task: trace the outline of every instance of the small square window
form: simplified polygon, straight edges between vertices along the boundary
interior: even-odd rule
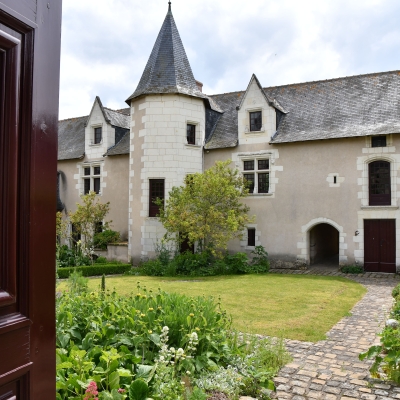
[[[102,139],[102,128],[100,127],[96,127],[98,128],[94,128],[94,144],[100,144]]]
[[[255,246],[256,232],[255,228],[248,228],[247,233],[247,245],[250,246],[254,247]]]
[[[93,167],[93,174],[96,175],[100,175],[100,166],[97,166]]]
[[[381,135],[379,136],[371,136],[371,147],[385,147],[387,146],[386,137],[385,135]]]
[[[262,115],[261,111],[256,111],[258,112],[250,112],[250,131],[260,131],[262,127]]]
[[[190,144],[195,145],[196,143],[196,125],[191,124],[187,124],[187,143]]]

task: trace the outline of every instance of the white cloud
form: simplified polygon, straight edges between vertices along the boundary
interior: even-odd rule
[[[174,0],[171,8],[196,78],[204,83],[204,91],[211,94],[245,89],[253,71],[265,86],[332,78],[341,76],[395,69],[400,65],[399,41],[400,35],[397,18],[400,13],[400,3],[395,0],[331,0],[324,1],[310,0],[301,2],[293,0],[267,1],[263,0],[234,1],[230,0]],[[62,65],[61,71],[60,118],[77,116],[89,113],[95,95],[99,95],[106,106],[118,108],[125,106],[124,100],[134,91],[139,80],[167,11],[167,1],[151,0],[144,2],[137,0],[66,0],[63,5]]]

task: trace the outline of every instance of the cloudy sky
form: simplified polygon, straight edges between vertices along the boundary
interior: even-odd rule
[[[204,83],[203,91],[208,94],[245,90],[252,73],[256,74],[263,86],[271,86],[400,69],[400,1],[393,0],[172,0],[172,11],[196,79]],[[60,104],[60,119],[86,115],[90,112],[95,96],[100,96],[104,106],[116,109],[126,107],[125,99],[135,90],[168,9],[168,0],[64,0],[63,5]]]

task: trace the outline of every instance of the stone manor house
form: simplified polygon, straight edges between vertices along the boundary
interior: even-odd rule
[[[257,245],[263,244],[275,266],[293,268],[312,263],[360,264],[370,271],[395,272],[400,266],[400,71],[395,71],[264,88],[253,74],[246,90],[209,96],[202,92],[202,84],[195,80],[169,5],[167,14],[137,88],[127,99],[128,108],[120,110],[105,108],[97,96],[88,116],[59,121],[58,175],[59,179],[59,209],[65,212],[74,210],[81,194],[94,190],[105,201],[110,201],[113,226],[128,242],[128,257],[134,261],[154,256],[155,245],[163,236],[164,230],[157,217],[158,207],[153,203],[156,197],[167,199],[172,187],[184,184],[185,176],[208,169],[218,160],[232,160],[231,168],[237,168],[251,184],[249,195],[245,200],[256,220],[245,231],[242,240],[234,240],[229,245],[229,251],[250,251]]]

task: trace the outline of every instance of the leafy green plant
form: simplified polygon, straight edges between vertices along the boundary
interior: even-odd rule
[[[398,284],[392,291],[392,296],[396,301],[400,294],[400,284]]]
[[[107,229],[93,235],[93,247],[101,249],[106,250],[108,244],[116,243],[120,241],[120,236],[119,232],[113,230]]]
[[[108,262],[108,261],[105,257],[101,256],[99,257],[97,257],[95,261],[96,264],[107,264]]]
[[[126,272],[131,270],[132,266],[129,264],[124,264],[116,263],[112,264],[110,263],[105,265],[101,264],[97,264],[86,266],[88,265],[78,267],[74,267],[58,268],[58,274],[60,279],[64,279],[69,277],[72,272],[79,270],[82,274],[82,276],[100,276],[104,274],[109,275],[123,274]]]
[[[249,269],[248,258],[246,253],[238,252],[237,253],[231,254],[226,254],[224,258],[224,260],[230,271],[235,274],[242,274],[247,273]]]
[[[358,265],[346,265],[340,268],[341,272],[346,273],[352,274],[356,274],[363,273],[364,271],[363,267],[362,267]]]
[[[254,250],[251,251],[252,258],[250,271],[253,273],[265,273],[269,271],[270,263],[269,265],[268,254],[266,251],[263,246],[259,245],[255,246]]]
[[[69,292],[75,294],[79,295],[83,293],[88,291],[88,279],[82,276],[82,272],[77,270],[75,270],[69,276],[67,284]]]

